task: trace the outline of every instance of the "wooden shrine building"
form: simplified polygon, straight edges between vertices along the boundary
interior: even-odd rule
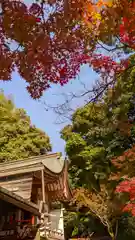
[[[26,239],[31,239],[35,238],[37,233],[38,227],[35,220],[38,218],[40,219],[40,213],[38,208],[37,205],[27,201],[13,193],[1,187],[0,188],[0,239],[6,240],[11,239],[9,240]]]
[[[49,239],[64,239],[63,212],[62,203],[70,200],[71,196],[70,188],[68,184],[67,161],[63,159],[57,154],[42,155],[37,157],[32,157],[28,159],[15,161],[8,163],[1,163],[0,166],[0,239],[7,240],[9,239],[14,240],[19,239],[30,240],[28,239],[38,240],[42,237],[46,237]]]

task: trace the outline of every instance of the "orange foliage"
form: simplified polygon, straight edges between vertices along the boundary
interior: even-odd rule
[[[128,179],[126,180],[121,182],[117,187],[116,189],[116,193],[119,193],[124,192],[129,193],[129,196],[130,200],[123,208],[123,212],[131,212],[134,217],[135,215],[135,202],[134,204],[135,198],[135,177],[134,177],[130,179]]]
[[[135,158],[135,146],[132,146],[132,148],[124,152],[123,155],[120,156],[116,158],[112,159],[112,161],[113,165],[117,167],[118,169],[121,168],[121,169],[125,167],[124,166],[126,167],[126,164],[128,168],[129,167],[128,165],[131,161],[131,163],[134,162]]]
[[[123,155],[112,160],[113,165],[120,171],[116,173],[118,174],[114,174],[109,178],[112,180],[117,180],[119,181],[121,177],[126,179],[121,182],[120,182],[116,188],[116,193],[128,193],[129,195],[129,200],[123,208],[122,211],[125,212],[131,212],[134,217],[135,215],[135,202],[134,204],[135,198],[135,177],[133,177],[132,176],[134,176],[134,170],[135,152],[135,144],[132,148],[124,152]],[[128,175],[125,175],[126,174]],[[131,175],[131,178],[130,177]]]
[[[18,72],[28,83],[27,89],[33,98],[38,98],[42,95],[43,91],[49,87],[52,83],[64,85],[71,79],[75,77],[79,72],[82,64],[89,64],[94,70],[100,74],[105,83],[108,79],[113,78],[115,73],[122,71],[128,67],[128,62],[124,59],[118,63],[113,57],[107,57],[97,52],[99,41],[104,42],[112,36],[118,36],[122,44],[126,44],[130,47],[134,49],[135,45],[135,26],[134,22],[135,16],[135,5],[125,0],[97,0],[99,1],[80,0],[46,1],[40,0],[28,6],[22,1],[0,0],[1,5],[0,24],[0,52],[1,56],[0,61],[0,79],[5,80],[11,80],[11,73],[17,68]]]

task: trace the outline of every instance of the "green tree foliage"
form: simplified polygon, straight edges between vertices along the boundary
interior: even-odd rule
[[[110,174],[115,173],[119,176],[118,171],[112,163],[112,159],[116,158],[132,147],[135,142],[135,93],[135,68],[133,67],[121,74],[117,75],[117,83],[112,90],[112,87],[107,91],[101,100],[95,103],[90,103],[76,110],[72,117],[72,123],[64,128],[61,133],[62,138],[66,141],[66,152],[70,160],[69,172],[73,187],[77,188],[81,187],[99,192],[101,184],[110,183]],[[117,238],[129,239],[135,239],[134,230],[132,226],[134,222],[134,218],[127,216],[127,218],[119,215],[118,227],[119,226]],[[126,224],[128,227],[128,231],[124,230],[122,234],[122,230]],[[130,56],[130,60],[134,59],[134,56]],[[130,172],[134,169],[130,168]],[[116,185],[110,185],[114,187]],[[84,219],[86,216],[84,213]]]
[[[51,150],[51,146],[49,138],[44,132],[32,125],[30,119],[27,115],[24,109],[22,109],[16,108],[12,100],[5,97],[3,92],[0,92],[0,162],[2,162],[20,159],[26,158],[31,156],[40,155],[42,147],[45,151],[46,152]]]
[[[118,233],[117,240],[134,240],[135,238],[135,217],[129,215],[125,216],[127,215],[122,215],[119,221],[119,229]]]
[[[62,133],[62,137],[66,140],[66,151],[71,161],[69,171],[73,177],[73,181],[76,187],[77,186],[92,187],[92,183],[94,188],[97,185],[99,180],[105,179],[110,173],[111,161],[110,161],[112,157],[119,155],[126,149],[130,147],[131,141],[129,138],[127,141],[127,134],[125,135],[122,134],[120,129],[118,129],[118,125],[116,125],[116,120],[112,121],[112,114],[106,109],[106,105],[102,103],[91,103],[79,109],[74,113],[72,120],[72,125],[67,127],[63,129]]]
[[[96,218],[87,213],[85,215],[86,209],[81,210],[83,211],[71,212],[65,212],[64,224],[65,226],[65,239],[67,239],[71,238],[71,236],[75,238],[81,236],[83,239],[83,237],[92,236],[96,231],[96,235],[99,236],[106,236],[107,234],[107,232],[104,226],[100,223],[99,219]]]
[[[75,186],[94,187],[102,180],[108,178],[113,169],[113,167],[111,163],[111,159],[122,154],[125,150],[130,149],[135,142],[135,109],[134,105],[135,101],[135,67],[131,68],[123,74],[117,76],[117,85],[113,89],[109,89],[104,96],[99,102],[94,103],[90,103],[76,110],[72,117],[72,123],[64,128],[61,133],[61,137],[66,141],[66,152],[69,157],[71,162],[69,171],[73,177],[73,182]],[[135,57],[132,55],[131,60]]]
[[[75,186],[80,185],[85,185],[90,183],[91,184],[94,180],[95,179],[93,170],[95,166],[95,173],[98,166],[98,160],[101,153],[102,156],[103,163],[102,168],[102,173],[103,171],[104,166],[105,168],[106,163],[104,163],[105,151],[104,147],[100,144],[94,144],[96,141],[98,134],[98,132],[96,131],[96,135],[94,130],[101,130],[98,127],[99,123],[101,123],[103,116],[103,112],[99,110],[101,110],[101,105],[96,105],[90,104],[86,106],[77,110],[74,114],[72,120],[72,125],[70,126],[65,127],[62,131],[62,138],[65,139],[66,143],[66,151],[71,161],[69,171],[73,177],[73,182]]]
[[[101,186],[101,188],[100,192],[95,192],[95,193],[91,191],[91,194],[89,191],[82,189],[78,189],[76,190],[76,194],[74,195],[75,203],[76,201],[78,207],[82,206],[86,206],[88,208],[88,212],[93,216],[100,220],[100,224],[104,225],[106,229],[108,234],[111,238],[113,240],[115,240],[117,235],[118,221],[119,218],[121,213],[121,207],[119,203],[115,201],[115,195],[113,199],[112,195],[107,190],[106,186]]]

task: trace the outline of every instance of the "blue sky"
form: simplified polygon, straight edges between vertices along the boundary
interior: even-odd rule
[[[24,108],[27,112],[31,119],[31,122],[37,126],[35,127],[37,127],[45,131],[49,136],[51,140],[53,148],[53,152],[63,152],[64,154],[64,142],[61,138],[60,140],[60,133],[59,135],[60,130],[69,122],[67,122],[59,124],[55,124],[57,116],[51,109],[45,110],[45,106],[42,102],[45,100],[48,104],[53,105],[53,106],[63,101],[63,98],[61,94],[62,93],[74,92],[77,93],[83,90],[83,88],[82,84],[80,84],[79,80],[83,81],[89,89],[92,85],[93,81],[94,81],[96,76],[94,72],[87,66],[82,67],[82,68],[78,79],[78,77],[63,87],[59,86],[52,86],[52,88],[45,92],[40,102],[33,100],[29,95],[26,89],[26,85],[25,80],[21,79],[17,72],[13,73],[12,77],[12,81],[8,82],[4,82],[0,81],[0,88],[3,89],[6,95],[12,95],[14,100],[15,105],[20,108]],[[75,107],[83,104],[83,99],[75,99],[77,100],[72,102],[72,107],[74,104],[74,108]],[[54,95],[57,94],[57,96]]]

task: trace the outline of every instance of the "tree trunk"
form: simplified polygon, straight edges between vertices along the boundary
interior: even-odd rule
[[[112,240],[116,240],[117,235],[118,231],[118,220],[116,221],[115,230],[115,234],[114,232],[112,228],[113,227],[108,227],[108,232]]]
[[[118,232],[118,219],[116,222],[115,235],[115,239],[116,239]]]
[[[112,240],[113,240],[117,239],[115,237],[115,235],[113,231],[112,227],[108,227],[108,232]]]

